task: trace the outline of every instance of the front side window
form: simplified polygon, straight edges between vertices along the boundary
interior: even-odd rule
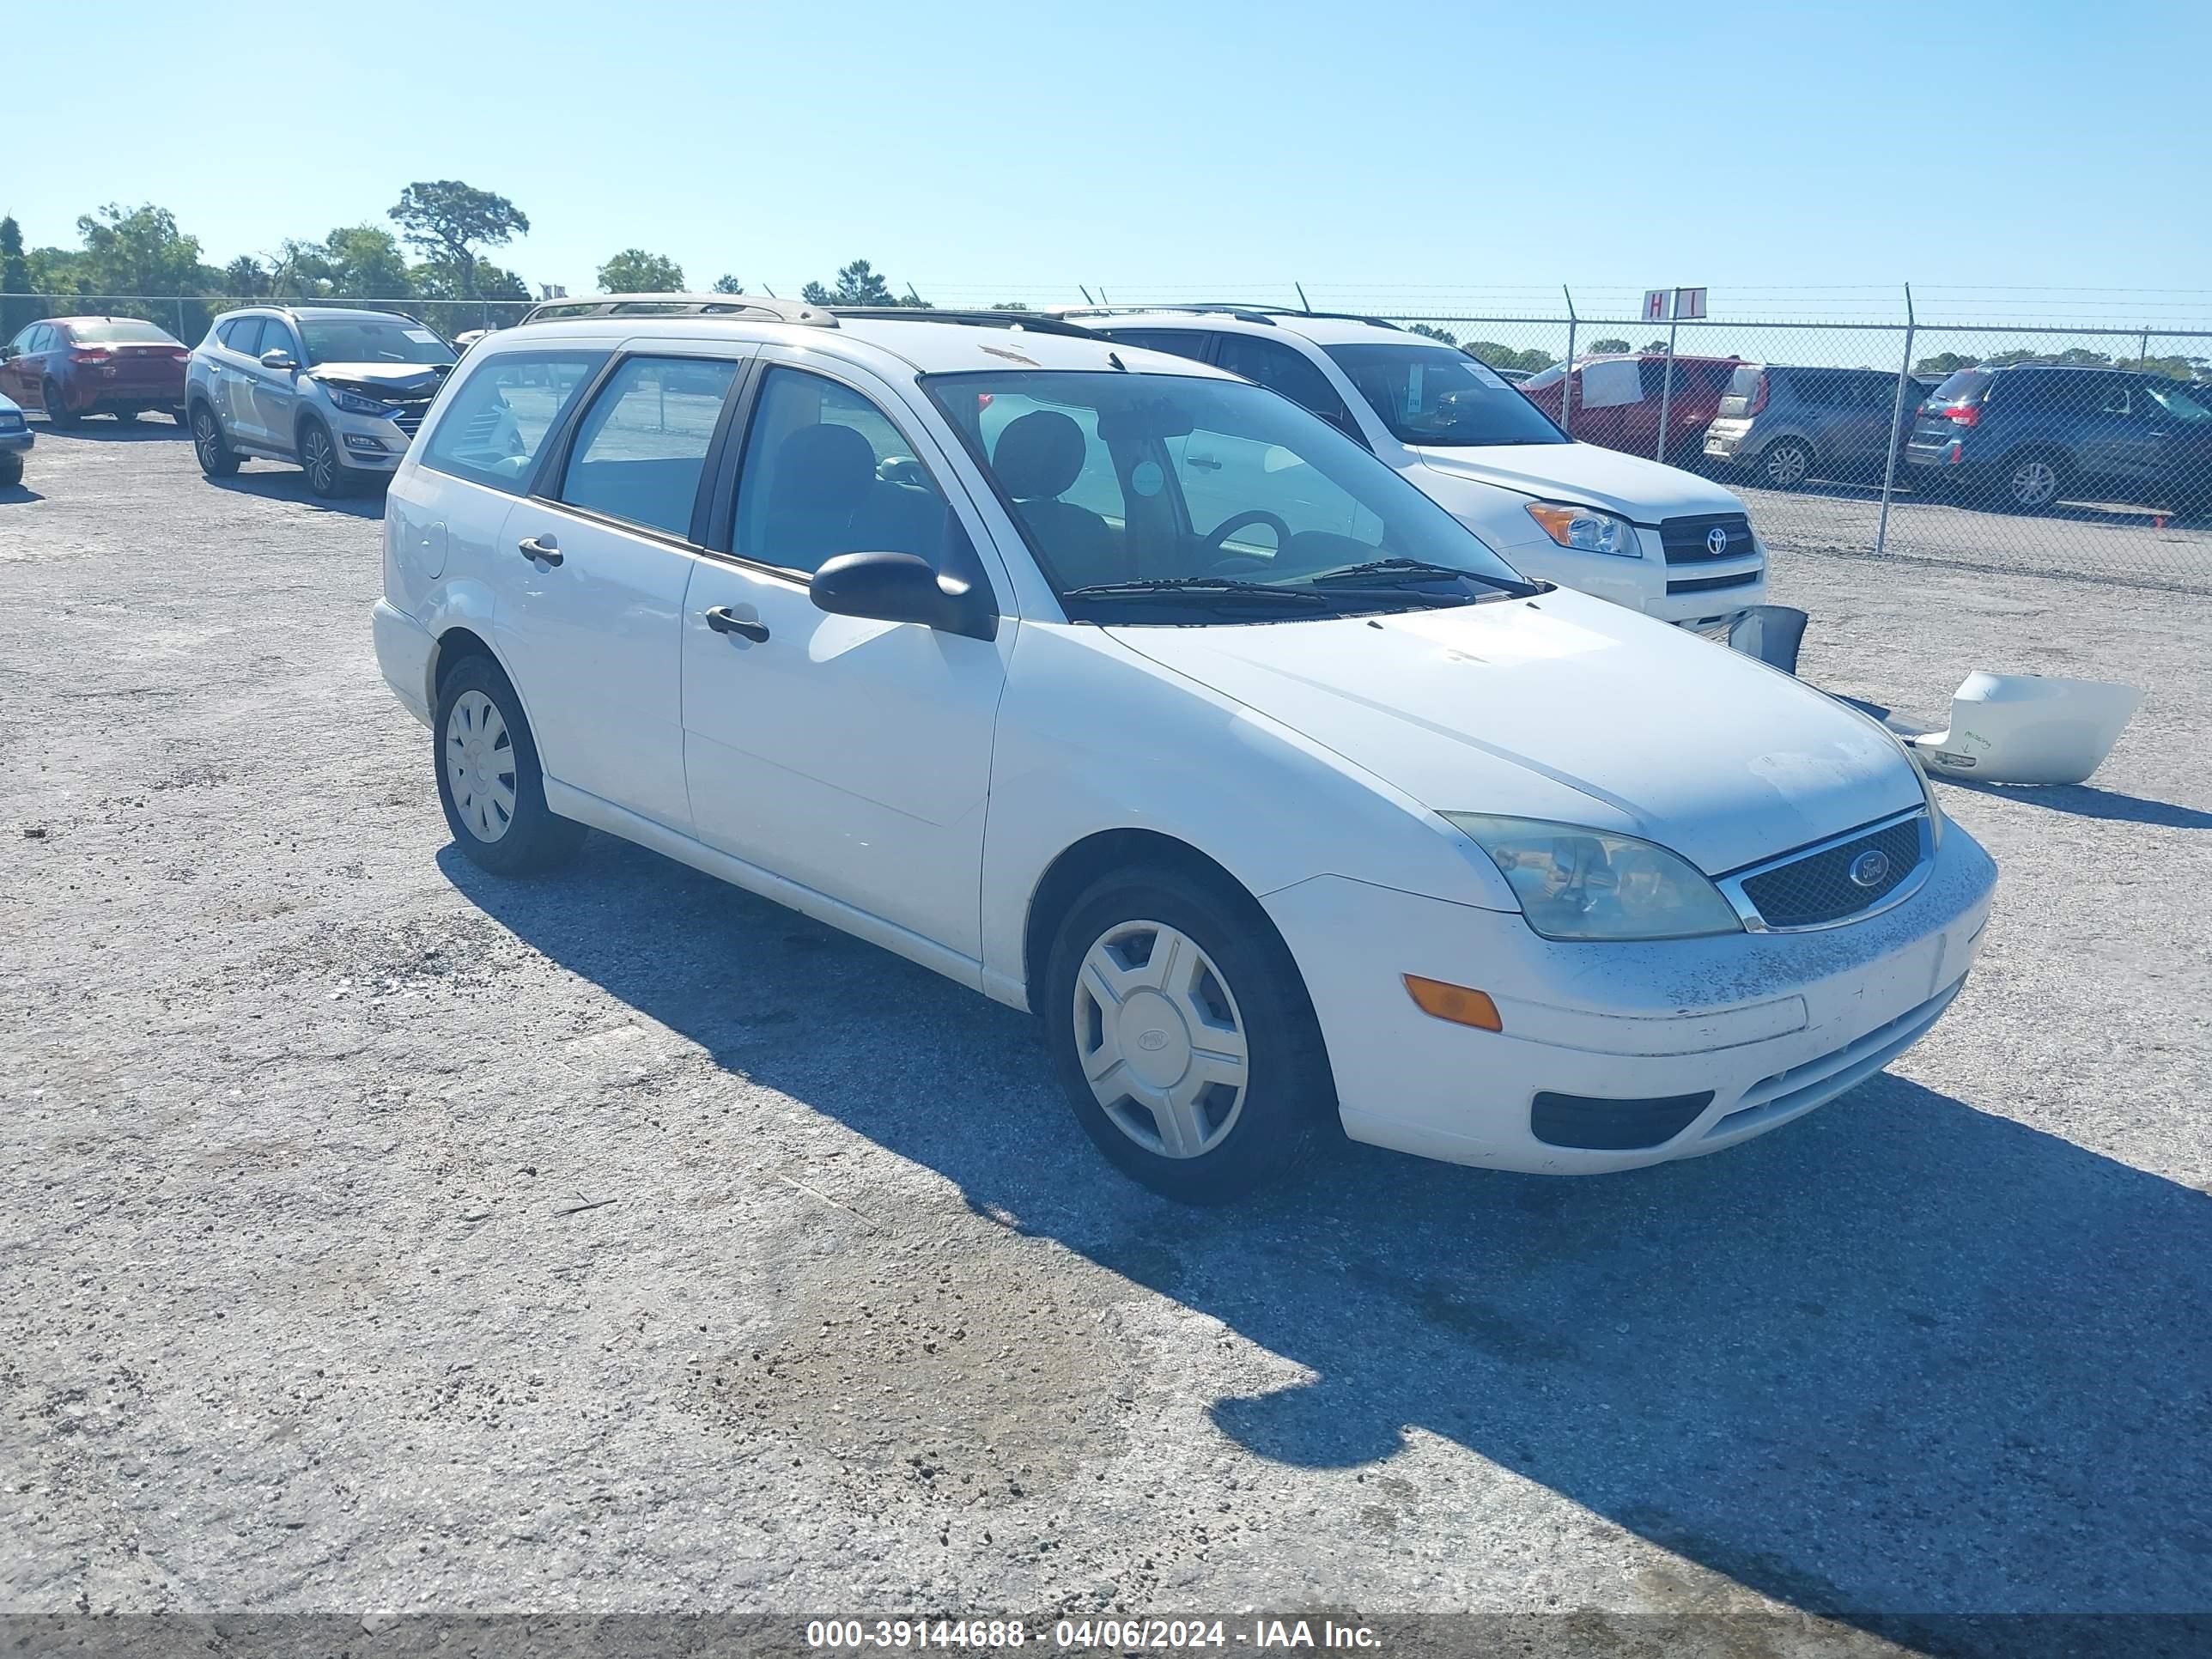
[[[606,382],[580,422],[557,497],[562,503],[675,536],[689,538],[702,471],[737,367],[733,362],[687,358],[635,357],[623,362]]]
[[[307,354],[306,364],[359,363],[435,365],[456,361],[453,349],[434,331],[409,318],[327,318],[307,315],[300,319]]]
[[[2165,384],[2147,383],[2142,389],[2145,396],[2175,419],[2194,423],[2212,422],[2212,386],[2188,385],[2176,381]]]
[[[1347,432],[1357,430],[1348,411],[1322,371],[1293,347],[1245,335],[1222,334],[1216,360],[1219,367],[1279,393]]]
[[[839,383],[794,368],[770,368],[750,418],[738,487],[733,551],[740,557],[811,576],[827,560],[848,552],[908,552],[939,567],[959,535],[945,495],[896,427],[868,398]]]
[[[989,372],[929,375],[922,383],[992,483],[1072,617],[1124,623],[1243,622],[1457,604],[1533,589],[1474,534],[1358,442],[1273,393],[1238,381],[1109,371]]]
[[[1570,441],[1525,395],[1476,359],[1444,346],[1377,343],[1333,346],[1325,349],[1396,439],[1409,445],[1440,447],[1565,443]]]
[[[1101,331],[1110,340],[1141,349],[1156,350],[1194,360],[1204,361],[1209,336],[1204,330],[1118,329]]]
[[[272,351],[282,351],[300,362],[300,347],[289,325],[281,319],[273,317],[263,319],[258,348],[252,355],[259,356]]]
[[[534,353],[513,350],[471,361],[473,366],[418,445],[423,465],[509,493],[519,493],[528,482],[544,441],[574,398],[599,369],[605,354],[583,351]]]

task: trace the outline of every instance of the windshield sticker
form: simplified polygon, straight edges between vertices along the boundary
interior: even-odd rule
[[[1155,462],[1148,459],[1140,462],[1131,471],[1130,487],[1140,496],[1149,498],[1158,494],[1164,482],[1163,469]]]
[[[418,328],[410,328],[403,331],[405,337],[414,343],[424,344],[439,344],[438,336],[428,330]]]

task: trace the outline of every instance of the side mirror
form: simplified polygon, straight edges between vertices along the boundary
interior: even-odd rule
[[[258,361],[263,367],[276,370],[296,369],[298,364],[291,354],[280,348],[261,353]]]
[[[11,360],[19,355],[16,349],[12,343],[0,345],[0,362]]]
[[[999,613],[988,586],[951,575],[940,575],[927,561],[909,553],[883,551],[842,554],[829,560],[816,572],[810,584],[810,596],[817,607],[828,613],[890,622],[919,623],[936,630],[986,641],[995,639]]]

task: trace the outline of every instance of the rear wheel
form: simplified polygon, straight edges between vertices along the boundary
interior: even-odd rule
[[[1105,876],[1075,904],[1058,931],[1047,971],[1046,1015],[1056,1068],[1079,1121],[1099,1149],[1127,1175],[1163,1194],[1193,1204],[1227,1201],[1284,1177],[1310,1150],[1336,1105],[1326,1054],[1304,985],[1287,950],[1253,901],[1173,867],[1138,867]]]
[[[2032,451],[2019,453],[2007,460],[2000,488],[2002,502],[2020,511],[2034,512],[2046,511],[2058,504],[2066,485],[2066,471],[2062,459],[2047,452]]]
[[[1810,447],[1799,439],[1784,438],[1769,446],[1762,454],[1759,464],[1760,477],[1768,486],[1781,489],[1795,489],[1804,483],[1811,472],[1814,457]]]
[[[187,418],[197,458],[204,474],[210,477],[225,477],[237,473],[240,459],[232,449],[211,407],[204,402],[192,404]]]
[[[544,804],[542,774],[532,736],[513,686],[497,664],[483,655],[470,655],[457,664],[441,684],[434,726],[434,760],[441,804],[455,842],[475,864],[501,876],[524,876],[552,869],[572,857],[586,836],[585,826],[553,814]]]
[[[50,379],[42,383],[41,396],[46,416],[50,422],[58,427],[68,428],[76,426],[82,417],[68,407],[58,383]]]

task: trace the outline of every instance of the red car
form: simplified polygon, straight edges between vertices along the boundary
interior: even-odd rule
[[[1656,459],[1667,360],[1663,354],[1601,355],[1577,359],[1571,366],[1556,364],[1521,382],[1516,389],[1559,422],[1562,386],[1571,372],[1574,380],[1571,435],[1577,440]],[[1702,453],[1704,436],[1729,386],[1740,360],[1676,356],[1668,404],[1666,461],[1676,465],[1691,466]]]
[[[31,325],[0,349],[0,391],[28,411],[43,411],[53,424],[67,427],[87,414],[105,413],[125,422],[149,410],[166,412],[182,425],[185,375],[191,351],[172,335],[151,323],[131,318],[77,317],[49,319]]]

